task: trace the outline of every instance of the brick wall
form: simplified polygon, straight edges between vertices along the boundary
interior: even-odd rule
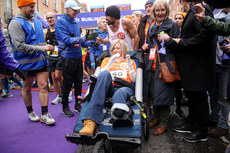
[[[170,13],[169,18],[173,20],[174,20],[174,16],[177,12],[181,12],[182,10],[182,6],[179,2],[179,0],[170,0],[169,3],[170,9]]]

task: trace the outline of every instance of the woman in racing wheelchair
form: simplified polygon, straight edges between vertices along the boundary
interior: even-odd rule
[[[95,87],[90,101],[84,115],[83,120],[84,126],[79,132],[79,136],[92,136],[96,130],[98,125],[103,121],[103,108],[106,97],[112,97],[112,106],[111,110],[113,115],[118,118],[124,115],[131,114],[131,111],[126,102],[130,96],[134,95],[134,91],[128,87],[124,87],[114,84],[112,80],[115,76],[129,82],[135,82],[136,78],[136,67],[135,62],[131,59],[129,55],[126,55],[127,46],[125,42],[121,39],[117,39],[113,41],[110,47],[111,57],[108,57],[103,60],[101,66],[101,71],[97,79],[97,82]],[[126,125],[133,125],[132,120],[127,120],[131,122]],[[130,116],[132,115],[127,115]]]

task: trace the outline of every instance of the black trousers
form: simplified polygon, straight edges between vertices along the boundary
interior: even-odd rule
[[[207,91],[189,91],[185,90],[185,93],[187,97],[189,100],[188,102],[189,114],[187,118],[187,122],[196,129],[201,130],[205,132],[209,131],[208,130],[209,111],[208,100]]]
[[[63,106],[68,106],[68,99],[69,93],[71,90],[73,84],[74,84],[75,98],[76,103],[77,101],[77,96],[81,96],[82,90],[82,84],[83,72],[83,68],[82,59],[72,59],[62,58],[63,66],[63,89],[62,102]]]

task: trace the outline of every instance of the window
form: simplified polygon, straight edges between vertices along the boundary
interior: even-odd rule
[[[48,0],[43,0],[43,3],[46,5],[48,5]]]
[[[54,10],[57,11],[58,11],[58,0],[54,0]]]

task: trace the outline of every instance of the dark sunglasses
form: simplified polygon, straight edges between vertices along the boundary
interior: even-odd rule
[[[46,20],[53,19],[55,17],[47,17]]]

